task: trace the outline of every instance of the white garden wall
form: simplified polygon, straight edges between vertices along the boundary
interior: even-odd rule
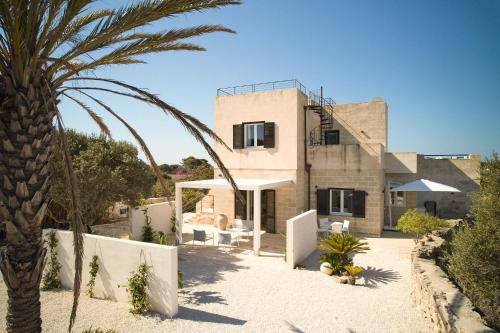
[[[178,260],[176,247],[112,238],[94,235],[84,234],[84,251],[85,255],[83,263],[82,284],[82,292],[85,292],[89,277],[89,265],[94,255],[98,256],[99,269],[95,283],[95,296],[120,302],[128,302],[128,296],[125,285],[132,272],[136,271],[139,265],[145,262],[152,266],[149,285],[152,310],[172,317],[178,312],[177,284],[177,278]],[[58,258],[62,266],[60,273],[60,279],[63,287],[73,289],[74,267],[73,234],[69,231],[56,231],[58,242]],[[44,230],[45,234],[52,230]]]
[[[316,210],[310,210],[306,212],[287,220],[286,251],[287,265],[293,269],[298,264],[305,260],[310,254],[316,250],[317,246],[317,214]]]
[[[147,213],[151,220],[151,225],[154,231],[161,231],[167,234],[172,233],[170,220],[173,212],[175,211],[175,202],[164,202],[141,206],[130,208],[129,217],[130,234],[129,237],[132,240],[142,240],[142,229],[145,223],[145,217],[144,210],[147,209]]]

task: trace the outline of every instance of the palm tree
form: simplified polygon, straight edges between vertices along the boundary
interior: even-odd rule
[[[108,136],[109,129],[93,108],[98,106],[119,120],[132,134],[143,150],[165,191],[167,187],[150,151],[138,133],[122,117],[103,101],[93,96],[92,92],[99,91],[134,99],[155,106],[181,123],[205,148],[238,194],[238,190],[228,171],[204,137],[204,133],[229,149],[217,135],[195,118],[181,111],[150,92],[116,80],[99,77],[96,70],[109,65],[125,65],[142,63],[140,57],[147,54],[169,51],[203,51],[200,46],[187,42],[187,38],[218,32],[234,32],[220,25],[205,25],[159,32],[141,29],[154,22],[182,14],[218,8],[228,5],[239,4],[240,0],[141,0],[116,9],[93,9],[94,0],[0,0],[0,222],[5,226],[7,246],[0,250],[0,267],[8,292],[7,332],[37,332],[41,330],[39,287],[46,252],[42,245],[41,225],[47,208],[50,179],[48,164],[55,144],[63,148],[72,207],[72,226],[75,256],[74,300],[69,325],[70,331],[75,319],[81,280],[83,242],[78,190],[64,136],[64,127],[58,107],[61,98],[67,98],[88,114]]]

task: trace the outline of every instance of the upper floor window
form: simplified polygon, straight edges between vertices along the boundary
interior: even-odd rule
[[[335,215],[352,215],[353,209],[353,198],[354,190],[350,189],[330,189],[330,214]]]
[[[339,130],[328,130],[324,132],[325,138],[325,144],[328,145],[336,145],[340,143],[339,134]]]
[[[264,123],[251,123],[249,124],[244,124],[244,138],[245,148],[258,147],[264,147]]]
[[[275,148],[275,122],[270,122],[258,121],[258,122],[235,124],[233,126],[233,149],[252,148],[256,148],[260,147],[265,148]]]

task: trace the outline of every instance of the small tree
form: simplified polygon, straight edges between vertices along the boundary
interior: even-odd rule
[[[448,265],[448,270],[452,278],[461,288],[483,315],[489,325],[500,332],[499,298],[500,292],[500,169],[500,161],[497,154],[493,154],[491,158],[481,163],[480,172],[480,191],[473,196],[472,212],[474,217],[474,224],[463,228],[456,233],[450,245],[450,252],[447,257]]]
[[[151,217],[149,217],[147,208],[142,211],[144,212],[145,220],[145,224],[142,229],[143,232],[142,237],[142,241],[145,242],[153,242],[154,238],[154,233],[153,229],[151,225]]]
[[[408,209],[398,220],[397,228],[403,232],[413,234],[415,242],[422,237],[430,234],[432,231],[449,226],[449,223],[445,220],[432,216],[428,214],[424,214],[418,213],[416,209]]]

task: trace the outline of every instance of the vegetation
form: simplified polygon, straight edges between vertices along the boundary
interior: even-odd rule
[[[94,255],[89,265],[90,270],[89,273],[90,276],[89,281],[87,284],[87,293],[91,299],[95,296],[94,294],[95,280],[99,269],[98,256]]]
[[[423,213],[425,214],[418,213],[416,209],[409,209],[398,219],[397,228],[405,233],[409,233],[413,234],[414,240],[416,241],[424,236],[428,235],[433,231],[445,227],[449,227],[449,223],[445,220]]]
[[[58,241],[56,237],[56,232],[52,231],[47,234],[46,239],[46,243],[49,249],[49,260],[47,269],[42,282],[43,285],[42,290],[48,290],[62,287],[59,277],[59,274],[62,267],[58,260],[57,255],[57,247]]]
[[[131,277],[128,280],[128,284],[126,289],[129,294],[130,300],[132,307],[130,310],[131,313],[145,315],[150,309],[150,305],[148,293],[148,286],[150,271],[152,267],[144,263],[139,266],[137,272],[133,272]]]
[[[473,196],[473,202],[472,211],[475,223],[468,225],[457,231],[448,247],[447,262],[447,269],[451,277],[469,298],[477,309],[482,313],[488,324],[496,330],[500,330],[499,298],[500,292],[500,173],[500,161],[497,154],[493,154],[491,158],[481,163],[480,172],[480,191]]]
[[[160,231],[158,233],[158,244],[163,245],[169,245],[167,236],[164,232]]]
[[[334,275],[337,275],[341,273],[342,267],[342,261],[337,253],[329,252],[325,253],[320,256],[320,262],[323,263],[328,263]]]
[[[70,130],[66,132],[67,146],[73,162],[73,166],[81,194],[80,198],[82,217],[87,226],[101,223],[107,219],[109,207],[120,201],[135,205],[139,199],[150,196],[155,179],[149,166],[139,158],[137,148],[125,141],[114,141],[103,136],[88,135]],[[67,181],[64,171],[64,164],[63,151],[58,149],[51,160],[52,184],[50,191],[51,201],[47,212],[50,219],[60,223],[69,223],[71,216],[71,200],[68,194]]]
[[[180,15],[239,4],[240,0],[149,0],[130,2],[106,2],[123,5],[116,9],[98,6],[94,0],[1,0],[0,11],[0,134],[2,144],[0,148],[0,174],[3,184],[0,190],[0,221],[6,225],[6,246],[0,251],[0,267],[8,292],[6,332],[41,332],[39,282],[42,275],[45,257],[42,240],[42,222],[46,214],[51,180],[48,163],[56,146],[61,148],[71,204],[71,226],[75,256],[74,300],[70,317],[69,331],[74,324],[80,291],[83,260],[83,231],[80,196],[77,176],[74,171],[59,107],[61,99],[71,102],[90,116],[108,137],[111,133],[102,118],[95,112],[95,108],[101,109],[124,125],[140,145],[163,189],[168,190],[157,164],[139,133],[107,103],[91,94],[97,91],[137,100],[156,107],[179,122],[203,146],[232,186],[240,201],[244,200],[229,172],[204,136],[205,134],[228,149],[227,145],[203,123],[162,100],[153,93],[126,83],[102,77],[104,67],[112,65],[129,65],[145,62],[140,59],[146,55],[169,51],[203,51],[202,47],[188,42],[187,39],[217,32],[234,32],[220,25],[203,25],[187,28],[177,28],[161,32],[155,31],[153,23]]]
[[[142,229],[142,241],[145,242],[150,242],[150,243],[154,241],[154,233],[153,229],[151,225],[151,219],[148,214],[147,211],[149,210],[145,209],[143,210],[145,217],[145,223]]]
[[[344,269],[349,276],[354,278],[358,276],[357,275],[363,271],[362,267],[350,265],[346,265],[345,267],[344,265]]]
[[[340,266],[337,271],[341,273],[346,265],[352,265],[352,259],[355,254],[364,253],[370,249],[367,242],[360,240],[362,239],[349,234],[332,234],[323,240],[322,244],[320,245],[320,249],[328,252],[321,257],[322,262],[328,262],[334,268],[338,266],[338,262],[340,262]]]
[[[94,329],[91,327],[87,329],[81,332],[84,333],[119,333],[115,330],[111,329],[105,330],[98,328]]]

